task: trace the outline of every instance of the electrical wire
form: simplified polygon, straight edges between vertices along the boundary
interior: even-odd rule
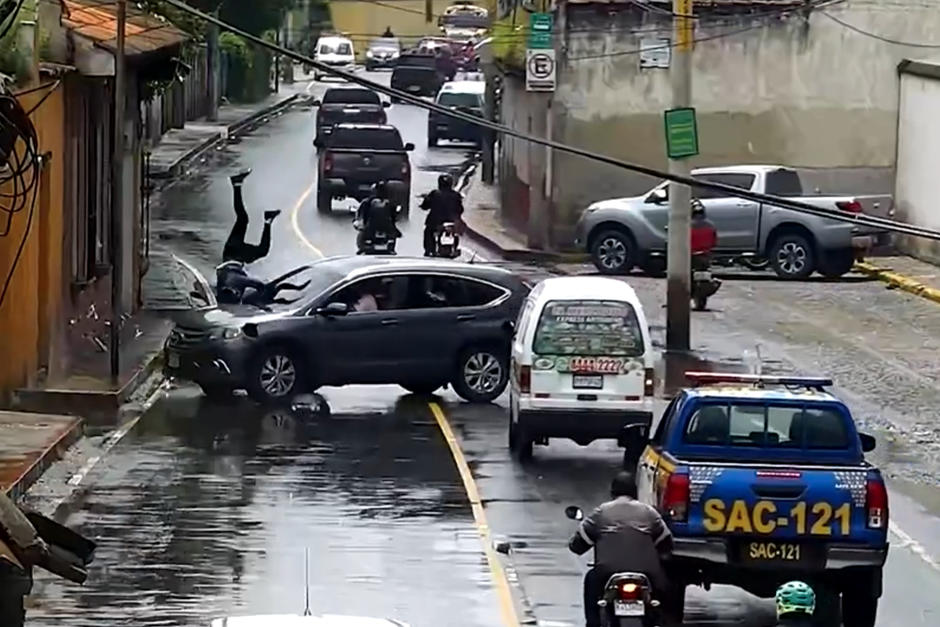
[[[680,176],[653,168],[624,161],[598,153],[529,134],[482,118],[424,100],[412,94],[389,87],[326,64],[253,35],[190,6],[181,0],[165,0],[168,4],[287,58],[310,66],[325,74],[336,77],[436,113],[499,133],[626,170],[697,188],[720,192],[726,195],[793,210],[797,212],[818,217],[940,241],[940,231],[884,219],[877,219],[836,209],[826,209],[798,200],[754,192],[729,185]]]
[[[894,39],[864,30],[854,25],[837,18],[825,11],[820,11],[820,13],[832,21],[849,30],[858,34],[886,43],[894,45],[925,49],[940,49],[940,43],[934,44],[930,43],[912,42]]]

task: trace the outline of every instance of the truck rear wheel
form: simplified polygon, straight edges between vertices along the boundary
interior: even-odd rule
[[[330,213],[332,209],[332,195],[328,191],[318,188],[317,193],[317,210],[321,213]]]
[[[851,248],[821,251],[818,267],[818,272],[827,278],[838,278],[849,272],[852,268],[855,262],[854,251]]]
[[[878,599],[869,595],[853,592],[844,592],[842,598],[841,606],[842,612],[842,619],[844,627],[874,627],[876,622],[878,603]]]

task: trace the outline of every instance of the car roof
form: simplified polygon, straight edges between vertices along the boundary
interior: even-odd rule
[[[388,619],[355,616],[337,615],[304,616],[289,614],[282,615],[262,615],[229,617],[212,620],[212,627],[394,627],[392,626],[407,627],[404,623]]]
[[[483,263],[470,263],[447,259],[415,257],[341,256],[321,260],[315,263],[333,269],[351,279],[367,276],[374,273],[389,272],[446,272],[499,281],[506,281],[516,277],[513,273],[501,267]]]
[[[485,93],[486,86],[484,81],[468,81],[451,81],[444,84],[441,88],[440,93],[468,93],[481,95]]]
[[[344,43],[352,43],[351,39],[347,37],[339,35],[326,35],[318,38],[317,42],[318,46],[321,43],[337,42]]]
[[[793,169],[785,166],[779,165],[757,164],[749,165],[739,164],[739,165],[696,168],[692,171],[693,175],[716,173],[740,173],[771,172],[781,170],[793,171]]]
[[[613,278],[590,276],[568,276],[544,279],[536,286],[539,291],[537,298],[547,300],[618,300],[628,302],[636,308],[642,307],[634,290],[627,282]]]

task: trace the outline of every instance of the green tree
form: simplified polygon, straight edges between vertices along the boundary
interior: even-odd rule
[[[213,13],[217,11],[220,19],[254,35],[261,35],[266,31],[278,28],[281,24],[285,12],[298,4],[298,0],[187,0],[187,4],[206,13]],[[205,32],[204,23],[198,18],[192,16],[160,0],[145,0],[144,4],[148,10],[162,15],[178,26],[196,37],[202,38]]]

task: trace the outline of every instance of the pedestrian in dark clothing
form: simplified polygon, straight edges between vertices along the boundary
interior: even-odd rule
[[[392,38],[395,36],[394,35],[390,27],[391,26],[387,26],[382,36],[384,38]]]
[[[594,566],[586,573],[583,585],[585,621],[586,627],[599,627],[601,618],[597,602],[601,597],[608,579],[617,572],[635,572],[645,574],[653,587],[654,595],[662,598],[669,592],[669,586],[661,560],[672,549],[672,535],[661,515],[652,507],[637,500],[635,476],[630,471],[621,471],[614,478],[611,485],[612,500],[602,504],[583,520],[569,542],[569,549],[579,556],[594,548]]]
[[[420,208],[428,212],[423,236],[424,256],[434,256],[436,249],[435,239],[437,232],[443,223],[448,222],[459,223],[464,210],[461,194],[453,189],[453,178],[447,174],[442,174],[438,180],[438,189],[431,191],[423,200]]]
[[[237,218],[223,249],[223,261],[240,261],[244,263],[252,263],[266,256],[270,252],[271,236],[271,224],[281,211],[264,211],[264,222],[261,240],[257,245],[247,244],[245,240],[247,233],[249,218],[242,198],[242,186],[245,179],[252,171],[248,169],[230,177],[234,193],[234,209]]]
[[[31,568],[23,565],[4,541],[0,538],[0,624],[4,627],[22,627],[25,623],[25,616],[24,599],[30,593],[32,586]]]

